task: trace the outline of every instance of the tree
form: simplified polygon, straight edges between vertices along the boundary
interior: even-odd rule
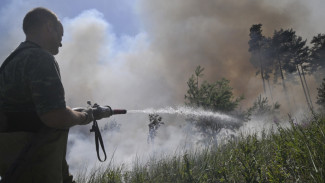
[[[155,136],[156,138],[158,128],[165,123],[163,122],[162,121],[162,117],[157,114],[149,114],[149,120],[150,122],[148,126],[149,128],[148,141],[147,139],[148,143],[152,143],[153,145],[154,141]]]
[[[270,84],[269,79],[270,81],[271,76],[273,73],[274,61],[272,58],[273,53],[272,44],[272,39],[267,37],[265,37],[263,41],[262,50],[262,55],[264,58],[263,57],[264,68],[263,74],[264,72],[264,79],[267,81],[270,95],[273,101],[272,93]]]
[[[262,80],[264,92],[266,95],[266,88],[265,81],[267,82],[270,95],[273,101],[273,98],[270,84],[269,80],[271,75],[273,71],[273,61],[272,56],[273,52],[272,47],[272,39],[264,36],[262,34],[262,24],[255,24],[251,26],[249,35],[250,39],[248,43],[249,45],[249,51],[251,54],[250,62],[251,62],[253,66],[257,69],[256,75],[260,75]]]
[[[293,40],[295,36],[295,32],[291,29],[287,29],[287,30],[280,29],[279,31],[275,30],[272,39],[271,47],[272,49],[271,59],[273,60],[274,74],[274,82],[277,83],[279,77],[281,78],[283,90],[290,110],[291,110],[291,106],[290,102],[287,88],[286,83],[286,78],[290,77],[291,76],[287,74],[295,69],[294,68],[290,63],[289,63],[291,59],[290,50]]]
[[[192,75],[190,79],[188,80],[187,84],[189,88],[187,91],[187,95],[185,95],[185,104],[189,106],[200,107],[214,111],[228,112],[233,111],[244,97],[243,96],[234,98],[232,90],[234,89],[230,87],[230,81],[224,78],[220,80],[213,83],[209,83],[205,81],[199,86],[198,78],[203,76],[203,70],[205,69],[199,66],[196,69],[195,75]]]
[[[264,72],[264,65],[263,60],[261,56],[262,48],[265,37],[262,34],[262,29],[261,31],[262,24],[254,24],[250,29],[250,35],[249,33],[250,39],[248,43],[249,45],[249,52],[251,52],[251,57],[250,61],[255,68],[258,68],[258,72],[255,74],[259,74],[260,73],[263,85],[264,93],[266,93],[265,83]]]
[[[249,33],[250,39],[248,43],[249,45],[249,52],[251,52],[251,57],[250,61],[255,68],[259,68],[258,72],[256,74],[261,73],[261,77],[263,84],[264,93],[266,92],[265,85],[264,75],[263,72],[264,70],[262,61],[261,56],[261,50],[262,44],[264,37],[262,34],[262,29],[261,31],[262,24],[254,24],[250,29],[250,35]]]
[[[107,131],[112,132],[119,132],[121,127],[121,124],[118,124],[116,120],[112,120],[111,122],[105,124],[103,128],[100,129],[101,132]]]
[[[275,104],[271,105],[270,106],[267,97],[262,97],[260,94],[259,96],[254,102],[253,106],[249,108],[247,113],[246,119],[247,117],[249,121],[252,115],[256,117],[262,117],[264,118],[270,116],[274,116],[279,112],[280,104],[276,102]]]
[[[311,42],[312,45],[313,43],[313,47],[311,49],[311,62],[312,72],[320,71],[319,74],[315,74],[315,78],[319,81],[319,79],[323,77],[325,69],[325,34],[319,34],[316,36],[314,36]]]
[[[205,69],[200,66],[196,66],[198,67],[195,70],[195,74],[194,76],[193,74],[187,83],[188,87],[189,85],[189,89],[187,92],[188,95],[185,95],[185,99],[189,100],[187,104],[190,105],[198,107],[202,104],[200,103],[202,99],[201,94],[202,92],[200,91],[199,84],[199,78],[202,77],[203,77],[203,73],[202,73],[204,70]]]
[[[303,40],[302,37],[296,35],[294,31],[292,32],[295,34],[290,34],[291,38],[291,42],[288,43],[289,47],[285,63],[283,67],[284,70],[289,74],[298,73],[303,91],[304,92],[307,104],[312,111],[313,107],[313,106],[309,90],[308,85],[305,78],[305,70],[309,69],[310,67],[310,52],[309,48],[306,44],[307,40]]]
[[[323,81],[320,87],[316,89],[318,90],[317,102],[315,102],[325,109],[325,78],[323,78]]]
[[[292,29],[286,30],[281,29],[280,31],[275,30],[272,40],[273,57],[275,69],[275,75],[274,75],[276,82],[279,76],[282,80],[282,84],[285,92],[287,92],[285,81],[284,72],[284,67],[288,67],[286,60],[287,61],[291,59],[288,59],[288,52],[290,48],[290,42],[291,44],[293,38],[294,32]]]
[[[189,87],[186,95],[185,96],[185,104],[192,107],[198,108],[202,108],[209,111],[218,112],[230,113],[231,111],[235,110],[239,103],[244,98],[243,96],[235,98],[232,91],[233,90],[230,86],[230,81],[224,78],[220,80],[213,83],[210,83],[204,80],[200,86],[198,80],[198,79],[203,76],[203,72],[204,68],[198,66],[195,71],[195,75],[193,74],[189,79],[187,83],[188,87]],[[203,117],[198,118],[192,118],[187,120],[194,124],[198,132],[201,133],[204,142],[208,142],[213,141],[216,145],[217,141],[217,136],[221,129],[224,128],[233,129],[241,127],[241,123],[235,122],[223,121],[219,119]]]

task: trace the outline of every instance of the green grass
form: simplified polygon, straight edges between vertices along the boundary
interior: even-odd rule
[[[318,183],[325,182],[325,120],[324,116],[318,116],[311,119],[308,123],[297,125],[290,120],[291,128],[285,128],[278,125],[277,128],[268,132],[263,131],[259,137],[255,134],[246,136],[242,135],[238,138],[231,141],[217,148],[213,148],[171,156],[160,159],[151,159],[144,165],[135,162],[130,171],[123,166],[94,170],[89,177],[78,176],[77,182],[84,183],[128,182],[132,183],[149,182],[176,182],[185,183],[198,182],[202,183],[219,182],[312,182]]]

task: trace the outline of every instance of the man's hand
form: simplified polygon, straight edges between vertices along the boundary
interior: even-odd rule
[[[86,125],[92,122],[94,119],[93,109],[91,107],[85,108],[79,107],[81,108],[75,108],[72,110],[77,111],[83,113],[85,117],[83,121],[79,124],[82,125]]]
[[[99,119],[110,117],[112,114],[113,113],[111,107],[109,106],[101,106],[97,105],[97,106],[95,105],[93,109],[93,113],[94,117],[96,120],[101,120]]]

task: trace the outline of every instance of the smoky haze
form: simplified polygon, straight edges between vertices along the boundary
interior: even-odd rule
[[[264,34],[270,37],[275,29],[286,28],[293,28],[299,30],[307,30],[301,21],[308,19],[308,12],[302,3],[280,3],[274,6],[265,1],[208,1],[204,2],[192,0],[168,2],[143,0],[138,3],[138,9],[145,31],[133,37],[125,36],[121,38],[116,37],[109,23],[105,21],[100,12],[93,10],[84,12],[76,18],[63,20],[66,30],[64,45],[58,58],[61,62],[62,74],[67,93],[68,103],[73,106],[84,106],[87,99],[119,108],[134,109],[155,108],[184,104],[184,95],[187,89],[186,82],[193,72],[196,66],[200,65],[205,68],[204,79],[215,81],[224,77],[229,79],[236,95],[244,94],[247,99],[243,102],[249,105],[262,91],[262,83],[259,77],[254,76],[256,71],[249,62],[250,55],[248,51],[249,29],[252,24],[262,23]],[[114,159],[118,162],[129,161],[142,154],[146,154],[150,148],[147,143],[146,138],[148,131],[148,118],[144,115],[129,114],[125,116],[113,117],[122,124],[121,134],[117,136],[104,135],[104,139],[109,142],[108,149],[118,148]],[[183,145],[187,138],[184,132],[185,125],[184,120],[162,116],[169,121],[167,128],[162,127],[158,139],[159,152],[173,151]],[[87,132],[87,127],[77,127],[72,130],[71,141],[75,143],[71,147],[69,159],[73,166],[77,166],[80,158],[96,162],[96,158],[93,146],[93,142],[86,136],[80,137],[80,131]],[[273,92],[276,99],[283,102],[281,88],[275,87]],[[87,152],[88,156],[76,156],[77,152]],[[82,139],[89,139],[82,143],[77,143]]]
[[[74,17],[59,16],[65,29],[63,40],[63,46],[56,57],[60,65],[63,82],[65,88],[67,104],[72,107],[85,106],[87,100],[104,105],[109,105],[113,108],[140,109],[182,105],[187,89],[186,83],[198,64],[205,68],[203,79],[213,82],[223,77],[230,80],[236,96],[243,94],[246,98],[241,105],[250,107],[259,94],[263,92],[262,83],[259,77],[254,75],[256,71],[249,62],[250,55],[248,51],[249,29],[252,24],[263,23],[263,33],[270,37],[275,29],[286,28],[293,28],[297,33],[310,41],[312,37],[324,30],[324,25],[317,23],[319,15],[312,12],[311,7],[318,11],[317,6],[310,6],[306,1],[282,0],[267,1],[263,0],[216,0],[212,1],[186,0],[163,1],[153,0],[139,0],[137,4],[138,16],[142,23],[141,32],[134,36],[117,36],[112,25],[106,21],[102,13],[94,9],[85,11]],[[188,127],[184,120],[173,116],[162,116],[167,125],[160,127],[155,146],[149,146],[147,142],[148,128],[148,115],[128,114],[110,118],[109,121],[116,120],[121,126],[120,133],[102,133],[109,158],[113,155],[115,149],[114,160],[118,163],[131,162],[135,158],[148,152],[173,153],[178,149],[185,146],[186,142],[194,142],[197,137],[190,137],[186,131]],[[69,139],[69,145],[68,160],[71,168],[75,172],[86,163],[93,165],[98,162],[95,152],[93,137],[89,132],[90,125],[78,127],[72,127]],[[19,23],[10,24],[10,19],[1,16],[0,21],[2,26],[7,25],[6,30],[10,36],[1,36],[0,40],[8,46],[0,48],[1,58],[3,58],[24,39]],[[25,13],[21,9],[29,10],[33,6],[16,1],[18,5],[13,4],[11,8],[1,9],[1,15],[7,15],[23,17]],[[282,101],[283,94],[280,87],[274,86],[273,91],[275,100]],[[304,98],[300,92],[294,94],[298,103],[304,104]],[[324,5],[321,1],[312,0],[308,2],[317,4]],[[107,120],[102,120],[99,124],[102,128]],[[316,84],[309,86],[315,90]],[[301,91],[300,87],[295,91]]]
[[[190,0],[185,2],[180,0],[173,1],[168,3],[161,1],[142,0],[140,5],[142,16],[145,20],[145,26],[148,33],[152,38],[152,50],[161,54],[164,65],[164,74],[167,80],[171,85],[179,102],[183,101],[183,96],[187,88],[185,83],[193,72],[196,66],[200,65],[205,68],[204,75],[204,79],[211,81],[215,81],[224,77],[230,80],[236,95],[244,94],[248,101],[256,98],[257,95],[262,92],[261,81],[255,75],[256,71],[249,62],[250,54],[248,51],[249,29],[252,24],[263,23],[263,34],[270,36],[275,29],[300,27],[302,22],[306,22],[308,15],[308,11],[305,6],[298,1],[285,3],[278,1],[262,1],[258,0],[248,1],[223,0],[211,1],[204,1]]]

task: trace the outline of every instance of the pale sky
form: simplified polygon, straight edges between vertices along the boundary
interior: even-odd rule
[[[139,32],[139,25],[137,14],[135,9],[137,0],[91,0],[93,1],[85,0],[41,0],[0,0],[0,12],[4,17],[3,13],[10,9],[13,11],[17,10],[19,12],[18,16],[12,17],[14,21],[20,22],[19,18],[20,18],[30,9],[34,7],[42,6],[50,9],[56,13],[60,18],[69,17],[74,17],[81,13],[82,11],[92,9],[96,9],[100,12],[104,14],[105,19],[113,25],[116,34],[121,35],[126,34],[130,35],[134,35]],[[1,30],[3,27],[5,25],[1,25]]]

